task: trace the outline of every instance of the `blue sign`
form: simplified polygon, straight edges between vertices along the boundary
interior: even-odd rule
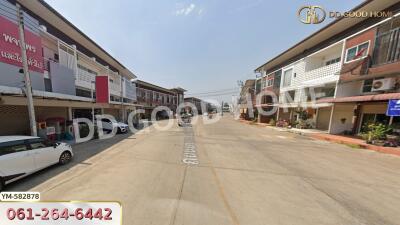
[[[386,115],[389,116],[400,116],[400,100],[389,100],[387,111]]]

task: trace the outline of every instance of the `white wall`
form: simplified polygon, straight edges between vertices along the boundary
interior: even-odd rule
[[[361,95],[361,93],[363,82],[361,81],[357,81],[355,82],[342,83],[337,86],[336,98],[337,97],[343,97],[356,96]]]
[[[354,104],[335,104],[333,115],[330,132],[332,134],[339,134],[343,132],[348,130],[352,130],[353,125],[352,123],[354,107],[357,106]],[[341,120],[343,118],[347,119],[346,120],[343,124]]]

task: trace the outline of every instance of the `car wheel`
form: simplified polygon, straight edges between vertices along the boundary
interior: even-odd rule
[[[67,152],[63,152],[60,157],[59,162],[62,165],[64,165],[68,163],[72,160],[72,156],[70,152],[66,151]]]

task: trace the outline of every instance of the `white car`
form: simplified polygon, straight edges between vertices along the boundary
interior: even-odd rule
[[[101,121],[102,122],[102,126],[103,130],[110,131],[114,130],[113,129],[113,127],[117,127],[117,133],[124,133],[128,132],[129,127],[128,124],[127,124],[120,122],[116,122],[114,123],[112,122],[108,119],[103,118]]]
[[[29,136],[0,136],[0,192],[4,187],[5,185],[17,180],[50,166],[58,163],[62,165],[66,164],[72,160],[73,154],[72,147],[65,143],[51,143],[39,137]]]

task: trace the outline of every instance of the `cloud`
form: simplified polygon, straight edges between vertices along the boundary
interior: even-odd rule
[[[196,7],[196,5],[192,3],[192,4],[189,5],[185,7],[181,7],[181,8],[175,11],[175,15],[181,15],[186,16],[193,12]]]

